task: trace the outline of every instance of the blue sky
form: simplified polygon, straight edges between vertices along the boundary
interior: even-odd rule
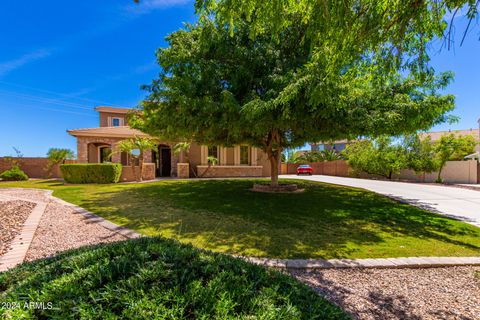
[[[64,147],[76,150],[75,139],[66,133],[67,129],[98,126],[98,116],[92,109],[97,105],[108,105],[133,108],[146,94],[139,87],[148,83],[158,75],[159,68],[155,63],[155,52],[157,48],[166,46],[165,36],[182,27],[183,22],[194,22],[193,0],[144,0],[141,5],[135,5],[132,0],[89,0],[70,2],[51,0],[47,1],[3,1],[0,9],[0,156],[14,154],[13,147],[20,149],[25,156],[44,156],[49,147]],[[456,74],[455,81],[446,91],[456,95],[457,110],[453,113],[461,117],[460,122],[451,126],[443,125],[434,129],[476,128],[480,112],[478,95],[480,88],[480,66],[478,59],[480,44],[477,27],[467,38],[462,47],[456,44],[454,50],[438,50],[440,43],[432,44],[433,55],[432,64],[438,71],[451,70]],[[465,18],[457,18],[456,39],[460,40],[465,24]]]

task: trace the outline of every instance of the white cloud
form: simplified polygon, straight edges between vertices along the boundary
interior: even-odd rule
[[[31,62],[47,57],[51,55],[51,50],[45,49],[41,49],[25,54],[17,58],[9,61],[0,62],[0,76],[3,76],[14,70],[19,68]]]
[[[127,12],[133,14],[138,15],[150,13],[152,11],[166,8],[175,6],[179,6],[184,5],[188,3],[193,3],[193,0],[142,0],[137,4],[131,4],[125,7]]]

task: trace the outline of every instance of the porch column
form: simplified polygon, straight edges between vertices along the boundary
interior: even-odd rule
[[[234,165],[240,165],[240,146],[238,145],[234,147]]]
[[[111,161],[113,163],[121,163],[121,154],[122,153],[118,152],[117,143],[112,143],[110,146],[112,152]]]
[[[88,141],[85,140],[87,139],[80,137],[78,137],[77,140],[77,157],[78,163],[88,163]]]
[[[257,164],[257,148],[253,147],[251,147],[251,160],[250,162],[252,166],[256,166]]]
[[[227,165],[227,148],[225,147],[220,147],[219,152],[220,153],[219,156],[220,156],[219,163],[221,165]]]
[[[154,151],[149,150],[145,152],[144,157],[144,163],[152,163],[152,152]]]
[[[201,165],[207,165],[208,163],[208,147],[204,145],[203,144],[200,148],[201,154]]]

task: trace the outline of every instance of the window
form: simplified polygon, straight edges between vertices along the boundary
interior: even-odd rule
[[[240,164],[243,165],[248,165],[249,163],[249,147],[247,146],[240,146]]]
[[[218,151],[218,147],[216,146],[209,146],[208,149],[208,153],[207,157],[209,158],[212,157],[216,159],[217,160],[213,163],[211,164],[216,164],[217,161],[218,163],[219,158]],[[211,162],[210,160],[207,161]]]
[[[112,118],[112,126],[116,127],[120,126],[121,119],[119,118]]]

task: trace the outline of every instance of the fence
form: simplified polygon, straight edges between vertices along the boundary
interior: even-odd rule
[[[474,160],[467,161],[448,161],[442,172],[442,177],[444,182],[451,183],[475,184],[480,183],[480,164]],[[352,176],[353,171],[347,163],[346,161],[338,160],[339,161],[320,162],[308,163],[313,169],[313,174],[337,176],[344,176],[342,177]],[[438,173],[417,174],[411,170],[402,170],[400,174],[393,177],[394,180],[404,180],[418,182],[434,182],[437,178]],[[281,174],[296,174],[297,169],[300,164],[287,163],[281,165]],[[381,177],[370,175],[360,174],[361,178],[379,178]]]
[[[324,175],[341,176],[348,177],[351,170],[347,163],[342,160],[336,160],[338,161],[318,162],[308,163],[313,169],[313,174]],[[295,174],[297,169],[300,164],[288,163],[286,164],[282,164],[282,174]]]
[[[46,170],[48,163],[48,159],[40,157],[24,157],[20,158],[12,158],[19,163],[21,169],[31,178],[48,178],[48,174]],[[0,157],[0,173],[11,168],[11,164],[8,157]],[[52,178],[60,178],[61,176],[59,165],[55,165],[52,169]],[[75,160],[67,160],[66,163],[75,163]]]

